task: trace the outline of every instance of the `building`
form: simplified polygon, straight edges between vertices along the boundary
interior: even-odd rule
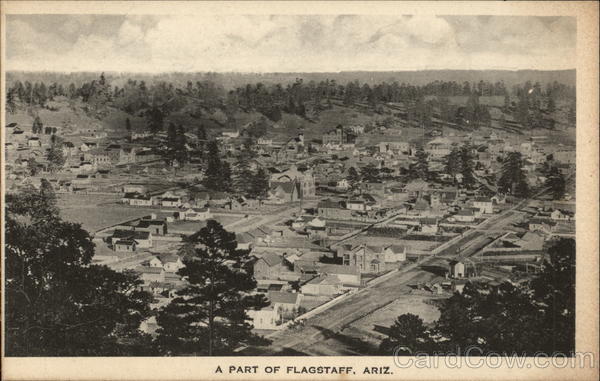
[[[130,241],[135,241],[136,245],[136,249],[139,248],[152,248],[152,235],[150,232],[129,230],[116,229],[110,238],[110,242],[114,249],[117,242],[121,240]]]
[[[342,281],[335,275],[321,275],[312,279],[303,285],[301,287],[301,293],[306,295],[327,296],[333,296],[342,293],[343,288],[342,285]]]
[[[136,250],[137,243],[135,240],[127,239],[118,239],[113,245],[115,251],[124,252],[135,252]]]
[[[268,202],[273,203],[279,204],[298,201],[300,198],[300,188],[298,182],[292,181],[294,182],[270,182],[270,189],[268,193]]]
[[[427,234],[434,234],[438,233],[439,229],[439,223],[437,219],[435,218],[422,218],[420,221],[420,229],[422,233]]]
[[[150,220],[144,219],[140,221],[134,228],[134,230],[139,231],[144,231],[160,236],[167,234],[167,225],[165,221],[161,220]]]
[[[449,276],[453,278],[461,278],[465,277],[465,266],[463,262],[459,261],[451,261],[449,264]]]
[[[137,193],[125,193],[121,199],[121,203],[128,204],[134,206],[152,206],[155,199],[151,196],[147,196]]]
[[[459,222],[474,222],[475,220],[475,214],[472,209],[463,209],[453,216],[456,221]]]
[[[322,145],[331,144],[338,145],[351,144],[355,143],[356,137],[354,134],[345,130],[342,125],[338,125],[336,128],[329,131],[322,135]]]
[[[344,266],[354,266],[358,268],[361,273],[377,273],[397,267],[398,264],[406,260],[406,247],[398,245],[377,246],[362,244],[357,246],[347,245],[341,246],[338,250],[338,256],[342,257]]]
[[[253,274],[256,279],[277,279],[282,272],[286,272],[287,268],[284,263],[283,257],[276,254],[270,253],[266,253],[259,258],[258,258],[253,267]]]
[[[272,184],[289,183],[297,183],[299,188],[299,198],[303,198],[314,197],[316,190],[314,174],[312,170],[308,170],[301,171],[293,164],[288,170],[278,173],[273,173],[270,179],[272,188]]]
[[[492,199],[485,197],[478,197],[474,199],[473,203],[473,207],[479,209],[481,213],[486,214],[492,214],[494,213],[493,208],[493,203]]]
[[[175,218],[180,220],[195,221],[204,221],[213,217],[208,207],[203,208],[189,208],[185,210],[175,212]]]
[[[164,269],[164,271],[174,273],[185,266],[178,255],[174,254],[167,253],[165,254],[158,255],[154,257],[148,262],[150,267],[159,268]]]

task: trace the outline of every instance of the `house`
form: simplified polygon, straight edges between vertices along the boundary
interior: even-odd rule
[[[534,219],[529,220],[528,229],[531,231],[537,231],[550,232],[556,224],[556,222],[549,220],[537,218],[532,218]]]
[[[283,315],[288,314],[295,313],[299,308],[302,297],[301,293],[296,293],[277,291],[269,291],[267,296],[272,306]]]
[[[314,174],[312,170],[308,169],[301,171],[293,164],[288,170],[277,173],[272,173],[270,179],[270,188],[273,189],[273,184],[292,183],[298,184],[298,198],[314,197],[316,190]]]
[[[152,220],[144,219],[140,221],[134,228],[135,231],[144,231],[160,236],[167,234],[167,225],[165,221],[161,220]]]
[[[476,197],[473,201],[473,207],[477,208],[484,214],[493,214],[493,202],[491,198],[483,197]]]
[[[136,241],[136,248],[152,248],[152,235],[150,232],[129,230],[116,229],[113,234],[110,238],[111,243],[114,248],[117,241],[122,240],[132,240]]]
[[[322,135],[322,144],[325,145],[329,144],[336,145],[350,144],[355,142],[357,136],[352,133],[345,130],[342,125],[337,125],[335,129],[330,130]]]
[[[574,215],[571,213],[566,211],[558,210],[560,209],[555,209],[550,215],[551,219],[557,221],[567,221],[574,220]]]
[[[439,223],[437,219],[435,218],[424,218],[420,220],[420,229],[422,233],[427,234],[434,234],[438,233],[439,229]]]
[[[145,196],[141,194],[137,193],[125,193],[121,199],[121,203],[128,204],[134,206],[152,206],[155,199],[151,196]]]
[[[308,282],[301,286],[301,293],[306,295],[327,296],[333,296],[342,293],[342,283],[340,279],[335,275],[327,275],[323,274],[312,279],[308,281]]]
[[[325,199],[327,200],[320,201],[317,206],[317,210],[318,216],[322,218],[341,219],[352,219],[352,211],[348,209],[342,207],[339,201],[334,201],[330,199]]]
[[[259,208],[261,203],[260,200],[255,199],[251,199],[241,196],[232,198],[226,206],[228,209],[232,210],[255,209]]]
[[[41,141],[39,137],[30,137],[27,142],[29,147],[41,147]]]
[[[338,277],[344,286],[355,287],[361,285],[361,272],[357,266],[349,265],[327,264],[317,262],[316,265],[318,274],[334,275]]]
[[[360,200],[349,200],[347,201],[346,202],[346,209],[357,211],[365,211],[367,210],[367,206],[364,201]]]
[[[189,208],[185,210],[175,212],[175,218],[180,220],[195,221],[204,221],[213,218],[209,208],[205,207],[206,208]]]
[[[465,266],[463,262],[454,260],[449,263],[449,276],[453,278],[461,278],[465,277]]]
[[[473,210],[471,209],[463,209],[453,216],[456,221],[461,222],[474,222],[475,220],[475,214]]]
[[[269,202],[278,204],[298,201],[300,198],[300,189],[298,184],[294,181],[295,182],[271,182],[270,189],[268,193],[268,200]]]
[[[287,271],[287,268],[284,263],[283,257],[279,255],[272,253],[266,253],[259,258],[258,258],[253,267],[253,274],[256,279],[278,279],[279,275],[283,272]]]
[[[361,273],[378,273],[395,267],[398,263],[406,260],[406,248],[398,245],[378,246],[361,244],[357,246],[347,245],[342,245],[338,250],[337,256],[342,257],[344,266],[350,266],[357,267]]]
[[[166,207],[177,207],[181,206],[181,198],[179,197],[164,197],[160,199],[160,202],[161,206]]]
[[[272,306],[268,306],[260,310],[248,310],[247,313],[250,318],[255,329],[268,330],[277,330],[281,328],[280,324],[281,320],[281,316],[279,312]]]
[[[118,239],[113,245],[115,251],[124,252],[135,252],[137,243],[135,240],[123,239]]]
[[[174,273],[185,266],[178,255],[174,254],[167,253],[156,256],[149,261],[149,265],[152,267],[161,268],[165,270],[163,271]]]

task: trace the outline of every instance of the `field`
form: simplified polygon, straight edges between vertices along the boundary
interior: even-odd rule
[[[102,228],[106,227],[129,220],[149,215],[151,211],[140,208],[124,208],[116,203],[118,199],[118,196],[74,194],[58,194],[58,204],[62,218],[67,221],[80,223],[84,229],[92,233]]]
[[[440,312],[437,307],[427,302],[433,298],[428,297],[414,296],[406,296],[392,302],[386,306],[359,320],[353,323],[352,326],[357,329],[367,331],[375,331],[375,327],[388,327],[394,324],[397,317],[403,314],[410,313],[418,316],[423,320],[425,324],[431,323],[437,320],[440,316]]]

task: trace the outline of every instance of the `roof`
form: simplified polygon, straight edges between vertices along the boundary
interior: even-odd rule
[[[342,283],[338,276],[334,275],[323,275],[316,277],[306,283],[309,284],[319,284],[328,285],[326,284],[333,285],[340,284]]]
[[[298,293],[294,293],[274,291],[269,291],[268,293],[268,297],[270,300],[272,305],[273,304],[277,303],[286,304],[296,304],[296,303],[298,299]]]
[[[339,265],[333,264],[321,264],[319,267],[319,271],[322,273],[333,274],[353,275],[357,275],[360,273],[358,267],[354,266]]]
[[[437,225],[438,221],[436,218],[422,218],[420,221],[421,224],[424,225]]]
[[[137,273],[155,274],[159,274],[164,271],[163,270],[163,269],[159,267],[143,266],[137,266],[134,271],[139,272]]]
[[[472,210],[470,209],[463,209],[458,212],[457,215],[464,216],[473,216],[474,214]]]
[[[320,201],[317,206],[317,208],[336,208],[336,209],[340,208],[339,202],[328,199],[325,200],[321,201]]]
[[[491,203],[493,201],[489,198],[485,197],[477,197],[473,200],[476,202],[484,202],[489,203],[487,202]]]
[[[294,189],[297,185],[297,183],[295,182],[271,182],[271,189],[274,190],[278,188],[279,187],[286,193],[287,193],[291,194],[294,190]]]
[[[266,262],[269,267],[271,267],[282,263],[282,257],[276,254],[272,253],[265,253],[261,258]]]
[[[115,242],[115,245],[128,245],[128,246],[132,245],[136,243],[134,240],[124,239],[122,239]]]

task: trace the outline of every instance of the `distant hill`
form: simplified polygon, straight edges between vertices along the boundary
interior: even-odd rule
[[[555,81],[570,86],[576,86],[576,69],[549,71],[527,70],[510,71],[506,70],[436,70],[371,72],[367,71],[320,73],[174,73],[151,74],[143,73],[127,73],[105,72],[107,79],[114,85],[120,86],[128,79],[144,80],[148,83],[155,81],[167,81],[182,86],[188,81],[210,80],[228,89],[243,86],[249,83],[261,82],[265,84],[281,83],[285,84],[293,82],[299,77],[306,81],[320,81],[328,79],[344,84],[350,81],[358,80],[362,83],[372,84],[387,81],[395,81],[415,85],[423,85],[433,81],[479,82],[480,80],[494,82],[502,80],[509,89],[513,86],[528,81],[544,84]],[[67,85],[72,82],[78,85],[98,78],[99,72],[58,73],[54,72],[31,72],[9,71],[6,76],[8,86],[17,80],[34,82],[41,81],[48,83],[55,82]]]

